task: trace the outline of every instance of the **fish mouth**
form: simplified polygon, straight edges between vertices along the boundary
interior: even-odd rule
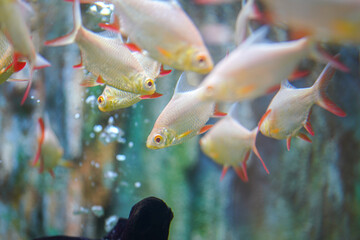
[[[201,74],[206,74],[210,72],[210,70],[211,72],[214,66],[212,65],[210,65],[210,66],[206,68],[199,69],[198,68],[196,72],[200,73]]]

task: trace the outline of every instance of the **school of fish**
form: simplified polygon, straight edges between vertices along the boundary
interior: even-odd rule
[[[172,97],[158,117],[146,141],[146,146],[151,149],[160,149],[179,144],[195,136],[206,133],[200,140],[200,147],[207,156],[223,167],[222,180],[230,166],[244,182],[248,181],[247,164],[251,151],[259,158],[266,173],[270,173],[256,147],[256,138],[259,132],[268,137],[280,140],[285,138],[289,151],[292,137],[298,137],[311,143],[308,135],[300,131],[303,127],[311,137],[315,134],[309,121],[312,105],[317,105],[340,117],[345,117],[346,113],[326,96],[326,88],[336,70],[348,72],[348,68],[339,60],[341,56],[333,56],[324,50],[323,44],[360,44],[360,2],[356,0],[250,0],[246,1],[218,0],[193,0],[194,6],[201,8],[205,5],[235,2],[243,7],[234,21],[234,44],[236,48],[215,64],[197,27],[176,0],[161,1],[157,0],[106,0],[102,1],[114,6],[111,22],[98,24],[105,30],[99,34],[85,28],[82,23],[80,4],[97,2],[93,0],[64,0],[73,5],[73,29],[67,35],[45,41],[45,46],[54,47],[75,43],[79,47],[81,62],[73,68],[83,68],[87,73],[80,84],[85,87],[105,85],[103,92],[97,99],[99,110],[106,112],[128,107],[142,100],[162,97],[157,91],[157,78],[171,74],[172,69],[183,71],[177,83]],[[22,0],[0,0],[0,84],[6,81],[16,81],[11,74],[21,71],[28,63],[30,71],[27,87],[21,105],[25,101],[30,90],[34,71],[51,65],[36,52],[24,12],[32,8]],[[41,132],[33,165],[37,165],[40,159],[40,172],[46,170],[54,177],[52,169],[61,162],[63,150],[51,128],[39,117]],[[239,102],[255,99],[277,90],[278,91],[254,129],[250,130],[241,125],[238,112]],[[300,62],[309,58],[327,66],[310,88],[295,88],[289,81],[309,74],[299,69]],[[285,29],[289,35],[286,41],[269,41],[269,32],[273,27]],[[189,83],[193,76],[190,71],[202,75],[201,83],[195,86]],[[219,111],[218,103],[232,103],[228,114]],[[214,124],[207,124],[211,117],[222,118]],[[252,28],[254,20],[260,27]]]

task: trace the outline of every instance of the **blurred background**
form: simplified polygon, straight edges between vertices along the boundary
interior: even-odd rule
[[[161,98],[142,101],[129,108],[107,113],[101,112],[97,106],[97,97],[101,94],[103,86],[84,88],[79,85],[84,73],[71,67],[81,61],[77,44],[61,47],[44,47],[44,41],[64,35],[72,30],[72,4],[59,0],[35,0],[31,2],[35,13],[32,19],[33,40],[42,55],[53,65],[37,72],[30,95],[23,107],[19,105],[27,83],[4,83],[0,87],[0,239],[20,240],[49,235],[67,235],[100,238],[107,233],[120,217],[127,217],[132,206],[145,197],[155,196],[164,200],[174,213],[169,239],[175,240],[269,239],[360,239],[360,142],[359,47],[349,45],[327,46],[333,53],[340,52],[342,61],[352,70],[348,73],[337,71],[328,88],[329,97],[347,112],[347,117],[339,118],[317,106],[313,108],[311,120],[315,133],[311,144],[298,139],[293,139],[291,152],[286,150],[286,141],[279,141],[258,135],[257,146],[270,172],[268,176],[257,158],[251,155],[248,167],[249,183],[242,182],[231,169],[221,182],[221,167],[202,154],[199,145],[199,137],[177,146],[159,150],[146,149],[145,143],[156,119],[173,94],[173,90],[181,72],[175,71],[157,81],[158,92],[165,94]],[[240,1],[214,5],[197,5],[189,0],[178,1],[200,30],[216,63],[234,48],[233,37],[236,18],[241,8]],[[55,179],[47,172],[39,174],[38,169],[30,166],[36,152],[39,129],[37,121],[39,117],[49,118],[45,127],[53,130],[64,150],[64,158],[73,163],[72,167],[57,166],[54,170]],[[242,103],[242,124],[249,128],[256,126],[274,94]],[[100,31],[97,23],[109,21],[112,6],[100,4],[82,4],[83,24],[93,31]],[[307,60],[301,66],[312,71],[308,77],[294,84],[298,86],[311,86],[325,65]],[[281,40],[283,33],[274,30],[273,34]]]

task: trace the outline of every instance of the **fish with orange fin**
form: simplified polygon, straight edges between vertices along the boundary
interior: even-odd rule
[[[16,63],[14,60],[14,50],[10,43],[8,41],[4,34],[0,31],[0,84],[1,84],[8,80],[12,74],[21,70],[25,67],[26,63],[26,62],[17,61]]]
[[[205,74],[211,71],[213,67],[213,61],[208,51],[198,30],[192,21],[175,0],[167,2],[163,1],[123,0],[111,0],[115,7],[115,12],[118,16],[120,20],[120,32],[128,37],[138,48],[146,50],[152,58],[164,64],[179,70],[188,71],[192,71]]]
[[[20,3],[17,0],[0,0],[0,31],[6,36],[8,40],[11,44],[14,50],[13,59],[13,65],[16,66],[23,60],[27,61],[30,67],[30,74],[28,84],[24,95],[21,102],[21,106],[25,102],[31,87],[33,75],[34,70],[50,66],[50,63],[42,57],[36,53],[34,45],[31,39],[31,35],[29,29],[26,24],[26,20],[24,19]],[[23,5],[26,3],[21,3]]]
[[[269,90],[278,85],[292,74],[302,59],[311,55],[322,61],[330,61],[333,66],[348,72],[348,68],[342,64],[335,58],[329,56],[322,52],[320,53],[309,38],[304,38],[292,41],[271,43],[264,42],[267,32],[267,27],[262,27],[256,31],[233,51],[216,65],[214,69],[203,81],[199,87],[204,89],[200,95],[202,100],[219,101],[240,101],[248,99],[252,99],[266,94]]]
[[[222,116],[226,114],[217,111],[215,102],[206,102],[200,101],[198,95],[200,90],[188,84],[186,73],[183,73],[179,79],[175,89],[174,94],[157,119],[152,130],[147,139],[146,146],[152,149],[159,149],[182,143],[186,140],[191,138],[208,130],[213,125],[205,125],[211,116]]]
[[[76,42],[79,47],[81,52],[82,62],[77,67],[82,65],[94,75],[98,77],[97,82],[106,84],[119,89],[130,92],[143,95],[152,95],[156,90],[154,79],[149,76],[140,63],[132,54],[119,37],[106,37],[93,33],[82,26],[80,6],[79,1],[75,1],[73,6],[74,22],[74,28],[72,32],[62,37],[48,41],[45,44],[49,46],[60,46],[69,44]]]
[[[39,166],[39,172],[42,173],[45,171],[49,172],[54,179],[55,175],[53,169],[58,166],[71,167],[74,165],[72,163],[63,159],[63,155],[64,151],[62,147],[59,142],[59,141],[54,132],[51,128],[49,124],[49,120],[46,119],[46,127],[43,118],[39,118],[38,121],[40,128],[41,132],[38,138],[38,146],[36,154],[32,163],[32,166]]]
[[[311,142],[311,141],[307,135],[298,131],[303,127],[307,130],[310,135],[314,135],[312,127],[309,121],[309,114],[312,106],[316,104],[336,115],[344,118],[347,114],[328,98],[325,92],[328,83],[334,74],[336,70],[329,65],[331,64],[327,64],[315,83],[310,88],[295,88],[287,81],[283,82],[279,91],[272,100],[268,107],[266,112],[263,116],[259,123],[259,130],[266,136],[277,139],[287,139],[287,147],[289,151],[290,149],[291,138],[296,136],[301,138],[306,141]]]
[[[264,5],[264,19],[271,23],[278,24],[284,24],[289,29],[291,38],[295,39],[306,36],[310,36],[319,41],[323,41],[343,44],[346,43],[351,43],[356,44],[360,43],[360,33],[359,29],[360,21],[360,1],[356,0],[329,0],[331,1],[321,0],[263,0],[259,1]]]
[[[228,115],[217,122],[200,140],[200,145],[203,152],[218,164],[223,165],[223,171],[221,176],[221,180],[223,179],[229,167],[233,167],[238,176],[245,182],[249,181],[246,169],[248,159],[252,150],[260,160],[266,172],[270,174],[256,147],[256,138],[258,131],[258,127],[257,127],[251,131],[241,125],[238,119],[239,114],[237,114],[237,103],[231,107]]]

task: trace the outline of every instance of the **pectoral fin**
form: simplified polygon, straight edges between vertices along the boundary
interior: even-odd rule
[[[188,131],[187,131],[179,135],[178,138],[181,139],[185,137],[194,131],[190,130]]]

